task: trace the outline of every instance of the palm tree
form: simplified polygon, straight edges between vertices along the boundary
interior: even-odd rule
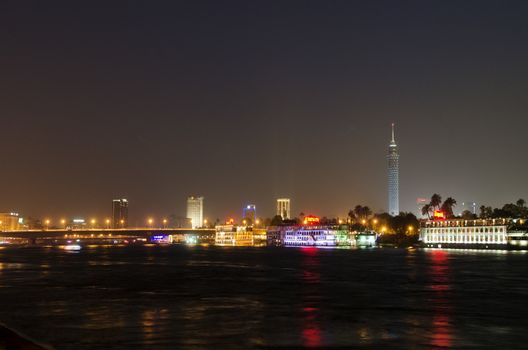
[[[364,206],[358,205],[353,209],[353,215],[354,213],[356,219],[359,219],[366,220],[372,215],[372,211],[368,206]]]
[[[364,208],[360,205],[356,205],[353,210],[354,214],[355,214],[356,218],[360,218],[362,215],[362,208]]]
[[[442,199],[440,195],[435,193],[435,194],[432,195],[431,199],[430,204],[433,209],[440,209],[440,206],[442,202]]]
[[[427,215],[428,219],[431,219],[430,213],[431,215],[432,208],[430,204],[425,204],[422,208],[421,213],[422,211],[422,215]]]
[[[368,206],[364,206],[362,209],[363,218],[366,219],[367,219],[372,215],[372,211]]]
[[[456,200],[451,197],[448,197],[444,202],[442,205],[441,209],[442,209],[448,218],[455,216],[453,214],[453,207],[457,204]]]
[[[351,209],[350,211],[349,209],[348,216],[350,219],[351,224],[353,222],[355,222],[356,218],[356,216],[354,212],[355,211]]]

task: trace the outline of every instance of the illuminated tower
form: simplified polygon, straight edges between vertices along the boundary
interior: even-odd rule
[[[393,216],[399,215],[399,156],[395,140],[394,131],[394,122],[392,125],[392,138],[389,146],[387,160],[388,158],[388,213]]]
[[[128,203],[127,199],[114,199],[112,202],[112,222],[113,228],[123,228],[128,227]]]
[[[191,221],[192,228],[199,228],[203,227],[203,205],[204,197],[196,197],[192,196],[187,198],[187,216]]]
[[[283,220],[290,219],[290,199],[286,198],[281,198],[277,199],[277,215],[282,217]]]

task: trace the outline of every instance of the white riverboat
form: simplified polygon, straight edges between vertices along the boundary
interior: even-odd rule
[[[437,248],[491,249],[528,249],[528,235],[527,231],[522,229],[524,222],[520,219],[479,219],[473,220],[452,219],[448,220],[429,220],[422,222],[420,230],[419,239],[424,247]]]

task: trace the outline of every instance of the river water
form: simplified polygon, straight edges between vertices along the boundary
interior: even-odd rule
[[[0,321],[38,340],[59,349],[259,349],[316,347],[329,348],[403,349],[448,348],[501,349],[526,348],[528,343],[528,254],[521,252],[376,249],[366,250],[298,248],[235,248],[168,246],[86,247],[76,254],[56,248],[9,248],[0,250]]]

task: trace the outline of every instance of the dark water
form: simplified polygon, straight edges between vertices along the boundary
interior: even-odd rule
[[[419,349],[424,348],[526,348],[528,343],[528,254],[517,252],[410,251],[393,249],[347,250],[276,248],[214,248],[171,246],[167,247],[109,247],[85,248],[81,253],[69,253],[56,248],[25,248],[0,250],[0,321],[58,349],[120,349],[143,348],[198,349],[225,348],[229,349],[310,347]]]

